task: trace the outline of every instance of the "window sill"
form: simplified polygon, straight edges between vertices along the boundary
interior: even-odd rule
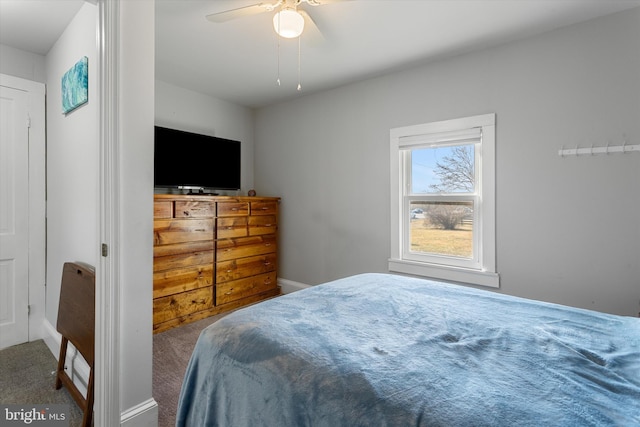
[[[499,274],[492,272],[474,270],[444,266],[398,259],[389,259],[388,266],[389,271],[402,273],[436,279],[495,288],[499,288]]]

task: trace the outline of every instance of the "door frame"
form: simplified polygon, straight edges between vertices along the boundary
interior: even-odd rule
[[[105,249],[98,257],[96,272],[96,303],[95,418],[97,426],[156,426],[158,421],[157,403],[152,396],[152,243],[147,237],[152,235],[153,190],[149,173],[152,169],[153,107],[153,57],[153,10],[155,0],[132,2],[125,0],[98,0],[99,106],[99,202],[98,212],[99,244],[96,250]],[[133,41],[123,44],[125,38]],[[135,324],[135,328],[123,328]]]
[[[29,147],[28,162],[28,205],[29,248],[28,265],[28,289],[29,295],[28,340],[32,341],[44,338],[43,323],[45,318],[46,272],[46,157],[45,84],[8,75],[0,74],[0,85],[26,92],[28,117],[24,118],[29,121],[28,140]]]
[[[98,0],[98,42],[100,98],[100,137],[99,230],[100,245],[107,251],[101,250],[100,261],[96,267],[96,281],[95,386],[94,420],[97,426],[121,426],[120,391],[120,294],[119,233],[120,229],[119,204],[120,197],[119,186],[120,182],[119,169],[119,123],[118,118],[119,82],[120,0]]]

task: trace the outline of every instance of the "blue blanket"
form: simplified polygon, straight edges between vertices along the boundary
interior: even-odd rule
[[[385,274],[364,274],[320,285],[236,311],[205,329],[197,342],[184,379],[177,416],[177,426],[283,427],[295,426],[640,426],[640,319],[611,315],[524,299],[449,284]]]

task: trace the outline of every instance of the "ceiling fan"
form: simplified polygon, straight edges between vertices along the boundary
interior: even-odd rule
[[[317,40],[322,38],[321,34],[313,20],[307,12],[299,7],[303,3],[315,7],[347,0],[279,0],[273,3],[263,2],[207,15],[206,17],[210,22],[220,23],[239,18],[269,12],[278,11],[274,14],[273,21],[274,29],[279,36],[286,38],[294,38],[299,37],[306,28],[308,35]]]

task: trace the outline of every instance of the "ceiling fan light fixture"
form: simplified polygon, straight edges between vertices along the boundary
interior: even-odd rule
[[[285,38],[294,38],[298,37],[302,34],[304,27],[304,19],[302,15],[295,10],[290,8],[285,8],[274,15],[273,22],[274,28],[277,34]]]

